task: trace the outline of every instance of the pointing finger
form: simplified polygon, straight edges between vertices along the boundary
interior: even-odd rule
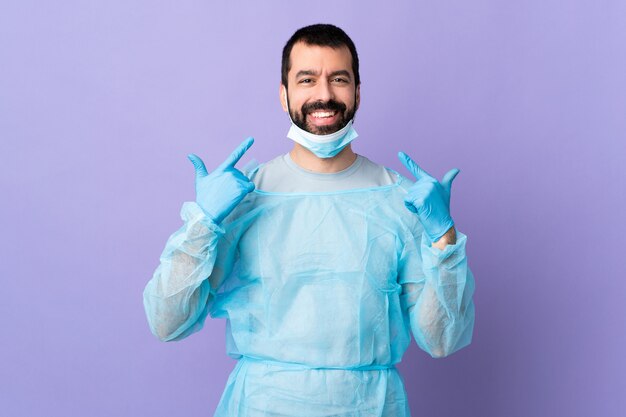
[[[245,153],[252,145],[254,142],[254,138],[249,137],[240,144],[231,154],[220,166],[219,169],[224,169],[228,167],[233,167],[241,158]]]
[[[199,176],[203,177],[208,175],[208,173],[204,163],[201,158],[194,154],[190,154],[187,158],[191,161],[194,166],[196,173],[197,176]]]
[[[459,169],[455,168],[446,173],[443,178],[441,183],[445,188],[449,190],[451,187],[452,182],[456,176],[457,176],[460,171]]]
[[[408,155],[403,152],[398,152],[398,156],[400,160],[409,171],[414,175],[417,180],[424,178],[433,178],[432,176],[418,166]]]

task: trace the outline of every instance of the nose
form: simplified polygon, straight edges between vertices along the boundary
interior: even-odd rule
[[[334,94],[331,85],[328,80],[322,79],[317,85],[317,89],[316,94],[319,101],[327,102],[329,100],[334,98]]]

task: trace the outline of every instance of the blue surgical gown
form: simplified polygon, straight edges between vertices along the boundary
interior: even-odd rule
[[[185,203],[182,209],[183,227],[169,238],[156,272],[144,291],[144,303],[150,327],[161,340],[179,340],[201,329],[207,316],[226,319],[227,354],[239,360],[229,379],[214,416],[410,416],[402,378],[396,369],[413,335],[419,347],[434,357],[444,357],[471,343],[474,320],[474,281],[465,256],[466,236],[457,231],[457,243],[440,250],[431,246],[416,215],[406,209],[402,200],[412,182],[399,175],[392,185],[335,192],[288,193],[252,191],[219,226],[207,219],[196,203]]]

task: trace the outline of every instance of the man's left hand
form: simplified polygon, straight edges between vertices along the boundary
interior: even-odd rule
[[[454,223],[450,215],[449,205],[450,203],[450,194],[452,182],[456,176],[460,171],[456,168],[451,170],[445,174],[441,182],[419,167],[409,156],[400,151],[398,155],[400,160],[405,166],[416,178],[416,182],[412,185],[404,199],[405,206],[412,212],[417,214],[423,226],[425,231],[432,242],[436,242],[446,234],[447,243],[454,243],[455,235],[453,227]]]

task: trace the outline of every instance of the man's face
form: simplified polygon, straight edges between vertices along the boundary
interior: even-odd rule
[[[354,116],[360,102],[360,89],[355,84],[352,68],[352,59],[349,49],[345,46],[335,49],[328,47],[309,45],[302,42],[297,42],[292,49],[290,57],[291,67],[288,74],[288,90],[282,83],[280,89],[282,106],[285,111],[289,111],[292,121],[300,128],[314,134],[323,135],[333,133],[344,127]],[[288,108],[284,97],[284,93],[288,94]]]

